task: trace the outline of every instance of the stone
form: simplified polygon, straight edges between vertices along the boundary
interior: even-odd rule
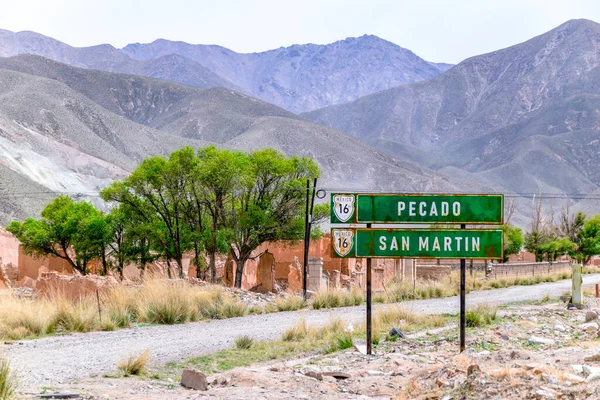
[[[437,377],[436,382],[437,386],[441,388],[446,387],[447,387],[451,386],[449,382],[449,381],[445,380],[447,379],[438,378]]]
[[[569,365],[569,366],[573,371],[577,373],[582,374],[584,373],[583,365],[573,364],[574,365]]]
[[[555,398],[554,394],[551,393],[547,391],[540,389],[539,389],[535,391],[535,394],[538,399],[551,399]]]
[[[339,380],[343,380],[351,378],[351,375],[348,373],[340,371],[331,371],[327,372],[323,372],[322,375],[325,376],[330,376],[334,378]]]
[[[600,373],[596,372],[589,375],[586,380],[588,382],[592,382],[600,380]]]
[[[367,354],[367,348],[366,344],[355,344],[354,347],[356,350],[357,351],[362,354],[365,355]]]
[[[596,367],[592,367],[584,364],[582,367],[583,371],[583,374],[587,375],[596,374],[596,373],[600,374],[600,368]]]
[[[585,317],[585,322],[588,322],[599,319],[598,318],[598,314],[596,311],[590,310],[586,312]]]
[[[191,389],[203,391],[207,391],[208,387],[206,375],[200,371],[193,369],[185,368],[182,374],[181,381],[181,386]]]
[[[467,377],[477,374],[481,372],[479,365],[475,364],[471,364],[467,369]]]
[[[564,332],[566,331],[566,327],[565,326],[560,324],[556,324],[553,329],[558,332]]]
[[[323,377],[322,372],[314,368],[305,368],[300,371],[302,374],[308,377],[321,381],[323,380]]]
[[[366,373],[370,376],[384,376],[385,374],[385,373],[381,371],[371,370],[370,370]]]
[[[548,345],[550,346],[555,344],[555,341],[551,339],[540,337],[532,336],[527,340],[529,345]]]
[[[587,323],[582,324],[579,326],[581,330],[587,331],[597,331],[598,329],[598,324],[595,322],[589,322]]]
[[[600,354],[594,354],[596,355],[589,356],[584,358],[584,361],[589,362],[599,362],[600,360]]]
[[[406,337],[406,335],[397,328],[393,327],[390,331],[388,336],[393,337],[397,336],[400,338],[405,339]]]
[[[558,380],[555,376],[552,375],[542,374],[542,378],[549,384],[556,385],[558,385],[559,381]]]

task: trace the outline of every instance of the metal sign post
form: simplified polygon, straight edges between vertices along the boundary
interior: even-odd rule
[[[465,340],[466,318],[466,262],[464,258],[460,259],[460,352],[465,351]],[[461,229],[465,229],[465,224],[461,224]]]
[[[372,290],[371,286],[372,272],[372,259],[367,257],[366,264],[367,271],[366,274],[366,343],[366,351],[367,355],[372,355]],[[371,224],[367,224],[367,228],[371,228]]]

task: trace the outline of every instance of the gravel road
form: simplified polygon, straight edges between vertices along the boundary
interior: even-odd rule
[[[72,334],[2,345],[3,352],[19,370],[24,385],[48,385],[65,383],[77,378],[114,372],[116,363],[132,353],[138,354],[150,348],[152,364],[159,365],[171,361],[179,361],[189,357],[212,352],[231,346],[235,337],[248,334],[258,340],[276,339],[285,329],[296,324],[302,314],[309,324],[323,324],[329,321],[332,314],[348,321],[363,321],[366,307],[358,306],[332,310],[285,312],[171,326],[155,326],[121,330],[113,332],[94,332],[83,334]],[[558,282],[483,291],[474,291],[467,295],[467,307],[483,303],[495,305],[542,298],[547,294],[557,297],[571,288],[571,280],[564,280]],[[432,314],[445,313],[459,313],[459,297],[451,298],[411,301],[402,303],[416,312]],[[600,274],[584,275],[584,284],[600,283]]]

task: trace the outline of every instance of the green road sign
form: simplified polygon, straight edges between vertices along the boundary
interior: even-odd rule
[[[339,258],[359,258],[363,257],[386,258],[442,258],[465,259],[503,259],[503,235],[501,229],[477,230],[465,230],[453,229],[449,230],[421,229],[346,229],[340,228],[331,230],[332,246],[332,256]]]
[[[504,199],[502,194],[486,195],[438,195],[416,194],[341,194],[333,193],[331,197],[331,223],[391,223],[434,224],[503,224]]]

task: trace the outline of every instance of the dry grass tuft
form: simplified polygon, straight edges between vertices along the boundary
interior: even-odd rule
[[[311,300],[312,308],[315,309],[332,308],[344,306],[350,306],[359,305],[364,301],[365,297],[363,293],[357,289],[349,290],[351,291],[340,289],[330,289],[326,288],[317,291],[312,295]]]
[[[306,303],[302,297],[295,295],[289,295],[284,297],[279,297],[275,299],[275,304],[277,311],[295,311],[300,309],[304,307]]]
[[[150,355],[150,351],[146,350],[141,354],[139,356],[131,355],[126,359],[121,361],[117,364],[117,368],[122,372],[123,376],[127,377],[133,375],[140,375],[144,373],[147,364],[149,360]]]
[[[10,364],[8,360],[4,358],[0,358],[0,400],[10,400],[16,398],[16,390],[18,386],[18,377],[15,372],[11,369]]]
[[[496,319],[497,309],[488,305],[482,304],[471,310],[467,310],[466,315],[466,327],[481,327],[489,325],[493,323]]]

